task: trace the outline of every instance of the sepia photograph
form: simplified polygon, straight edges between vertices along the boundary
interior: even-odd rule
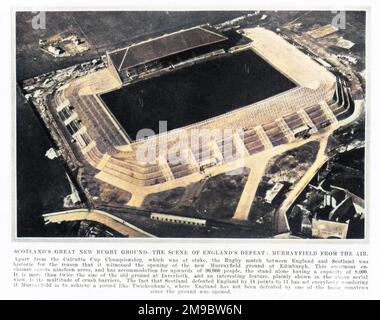
[[[367,112],[366,81],[367,72],[366,49],[367,10],[338,10],[174,11],[70,10],[28,11],[18,9],[14,13],[14,38],[16,94],[15,137],[16,206],[14,224],[16,238],[107,238],[290,239],[296,242],[300,239],[366,239],[366,116]]]

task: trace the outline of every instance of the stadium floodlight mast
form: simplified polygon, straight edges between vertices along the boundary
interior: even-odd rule
[[[183,128],[167,132],[167,121],[159,121],[159,132],[157,136],[153,129],[144,128],[139,130],[136,137],[136,141],[144,141],[140,145],[139,143],[136,154],[136,160],[143,165],[147,164],[154,165],[158,163],[161,159],[165,159],[169,165],[190,164],[194,161],[198,163],[209,163],[212,161],[218,161],[218,156],[214,153],[220,153],[220,158],[229,159],[235,162],[237,169],[230,174],[238,174],[237,170],[243,170],[246,151],[244,144],[244,130],[240,128],[239,129],[221,128],[202,128],[200,129],[194,128],[187,130]],[[217,141],[224,141],[223,148],[220,149],[217,145]],[[195,154],[191,150],[203,150]],[[241,143],[236,143],[236,141],[241,141]],[[233,146],[235,144],[235,153]],[[213,155],[211,150],[214,150]]]

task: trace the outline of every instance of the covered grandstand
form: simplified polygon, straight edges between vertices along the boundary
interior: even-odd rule
[[[229,38],[220,33],[208,25],[203,25],[179,31],[148,40],[119,49],[107,53],[108,64],[113,67],[122,80],[127,79],[137,74],[149,66],[150,67],[158,64],[161,59],[166,59],[174,55],[188,52],[192,50],[200,48],[206,52],[216,49],[215,45],[226,41]]]

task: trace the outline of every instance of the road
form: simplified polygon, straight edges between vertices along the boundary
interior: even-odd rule
[[[328,139],[333,132],[340,127],[345,126],[353,122],[359,118],[362,114],[364,110],[364,101],[360,100],[355,100],[355,110],[353,114],[349,117],[341,121],[337,122],[333,124],[321,134],[317,134],[317,137],[321,135],[318,140],[320,143],[320,147],[315,161],[302,178],[293,188],[287,196],[285,200],[279,209],[276,222],[277,228],[277,232],[280,233],[288,232],[289,228],[287,220],[286,213],[294,202],[295,202],[299,195],[305,188],[307,186],[318,171],[328,159],[328,157],[326,154],[326,150]]]
[[[121,234],[128,237],[156,237],[151,234],[146,232],[123,220],[113,215],[103,211],[99,210],[88,211],[84,209],[77,209],[75,210],[71,210],[52,213],[44,214],[43,217],[46,223],[59,223],[69,221],[80,221],[85,220],[92,221],[100,223]]]

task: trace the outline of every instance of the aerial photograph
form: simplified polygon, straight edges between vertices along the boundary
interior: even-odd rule
[[[39,238],[109,238],[292,239],[366,239],[365,185],[366,129],[366,11],[255,11],[14,11],[15,43],[15,99],[14,140],[16,176],[15,235],[18,239]]]

